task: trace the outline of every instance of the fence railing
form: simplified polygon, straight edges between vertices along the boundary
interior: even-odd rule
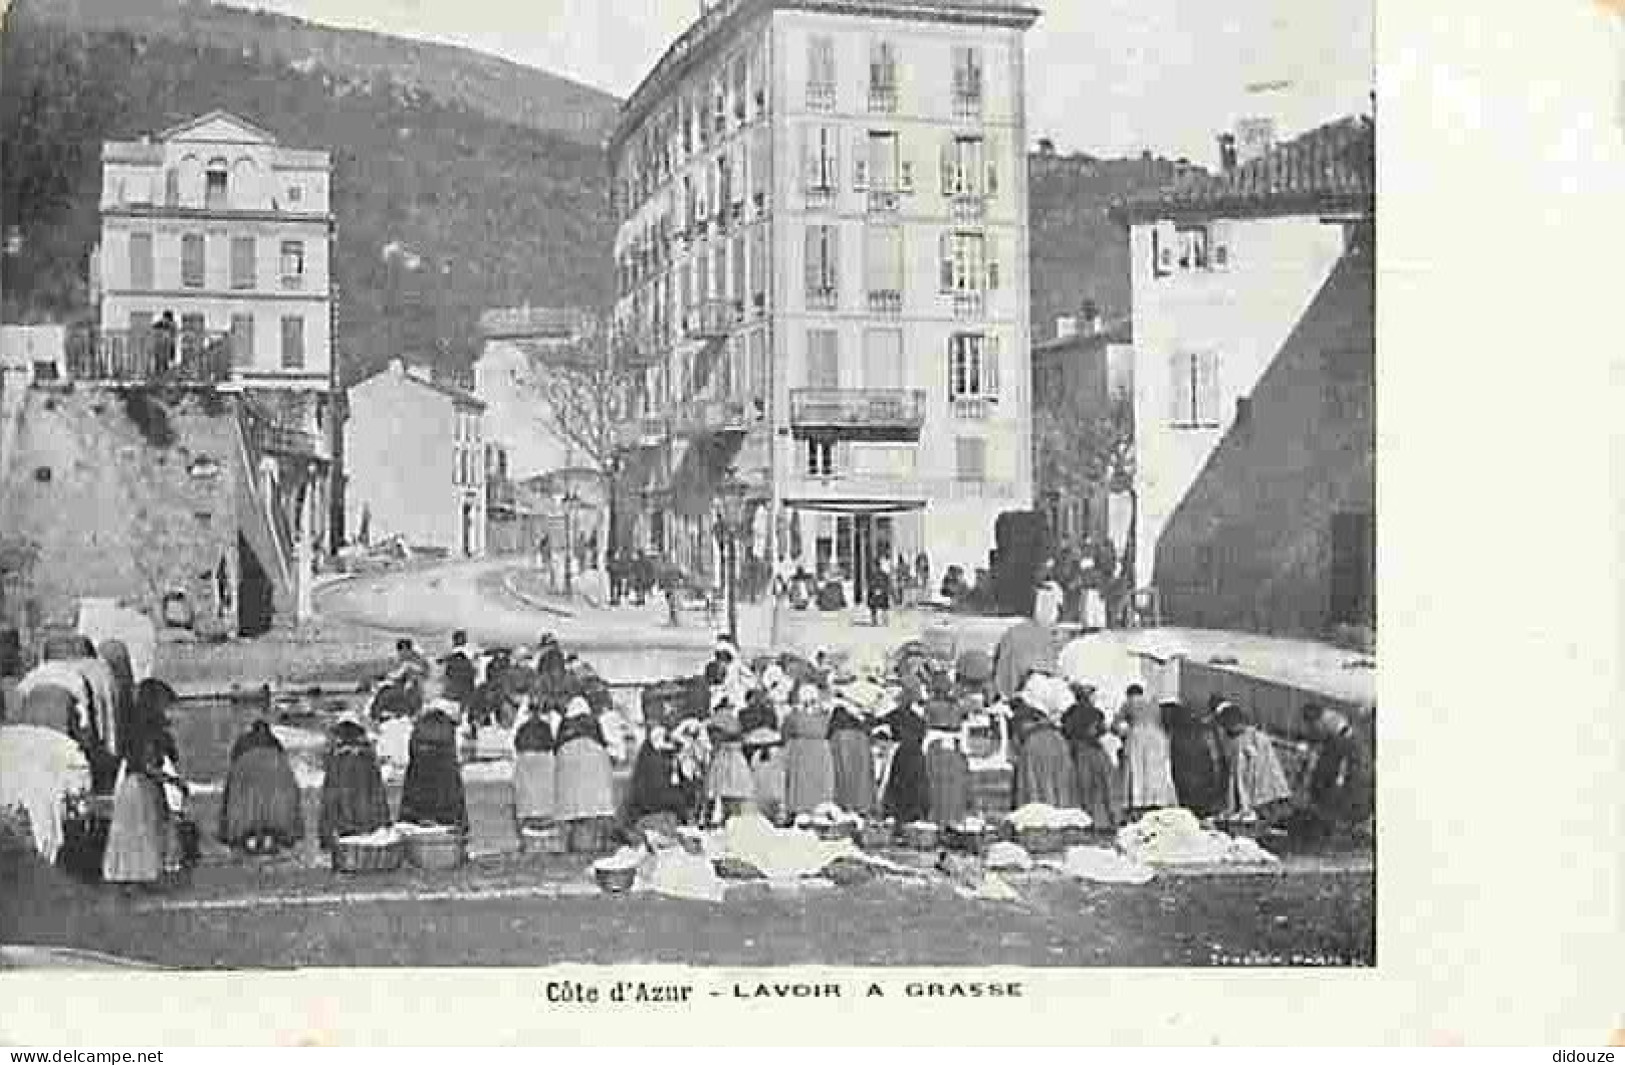
[[[69,377],[79,381],[127,383],[171,382],[197,384],[217,384],[230,379],[232,368],[232,347],[230,333],[183,331],[172,333],[156,329],[130,330],[81,329],[68,332],[66,346],[66,360]]]

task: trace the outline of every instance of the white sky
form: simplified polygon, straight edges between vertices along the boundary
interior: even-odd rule
[[[1248,113],[1273,113],[1284,133],[1296,132],[1347,113],[1368,111],[1373,78],[1374,0],[1035,0],[1045,13],[1028,37],[1030,137],[1051,136],[1063,152],[1078,149],[1105,155],[1136,154],[1142,149],[1213,163],[1215,134]],[[235,0],[236,6],[256,6],[321,22],[460,44],[548,70],[625,96],[699,9],[699,0]],[[1293,88],[1263,97],[1246,93],[1248,84],[1290,81]]]

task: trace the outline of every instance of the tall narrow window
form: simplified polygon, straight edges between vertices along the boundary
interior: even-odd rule
[[[130,287],[137,290],[151,290],[154,285],[153,236],[149,233],[131,233],[129,240],[130,272]]]
[[[900,311],[904,287],[903,233],[900,227],[888,226],[869,226],[865,232],[865,257],[866,285],[870,310],[893,313]]]
[[[287,370],[298,370],[305,368],[305,319],[298,315],[282,316],[281,323],[281,368]]]
[[[1177,352],[1172,356],[1170,374],[1171,423],[1175,428],[1213,428],[1220,425],[1220,363],[1217,351]]]
[[[888,113],[896,110],[898,101],[898,65],[894,46],[889,41],[875,41],[870,46],[869,107],[871,111]]]
[[[944,143],[942,163],[942,193],[949,197],[973,197],[979,195],[982,189],[984,169],[984,142],[980,136],[950,135]]]
[[[999,388],[998,339],[995,335],[960,333],[950,337],[948,369],[949,398],[953,400],[997,398]]]
[[[894,132],[870,132],[867,137],[867,179],[870,192],[895,193],[900,189],[900,155],[898,135]]]
[[[809,305],[824,309],[831,309],[838,303],[839,283],[839,228],[831,225],[814,225],[806,227],[806,292]]]
[[[865,387],[877,389],[899,389],[905,386],[905,376],[903,362],[903,331],[896,328],[868,329],[864,335],[863,383]]]
[[[256,284],[255,258],[256,240],[251,236],[233,237],[231,242],[230,281],[232,289],[253,289]]]
[[[838,333],[831,329],[812,329],[807,332],[807,383],[809,388],[820,389],[835,389],[840,387],[840,366],[838,340]]]
[[[812,477],[825,477],[834,476],[837,471],[837,457],[839,453],[839,445],[837,441],[823,438],[814,438],[806,441],[806,462],[807,474]]]
[[[305,247],[303,241],[293,240],[286,240],[281,243],[280,256],[281,278],[282,287],[288,289],[303,288],[305,273]]]
[[[948,292],[975,292],[987,287],[994,287],[987,255],[987,243],[983,234],[971,232],[953,232],[944,235],[942,247],[941,288]]]
[[[228,205],[228,165],[225,159],[216,158],[208,163],[205,173],[205,207],[209,209],[225,209]]]
[[[166,206],[173,207],[178,206],[179,202],[180,178],[178,170],[174,168],[169,168],[164,172],[165,186],[165,195],[164,202]]]
[[[182,238],[182,260],[181,267],[183,287],[200,288],[204,286],[205,268],[205,242],[202,234],[185,234]]]
[[[833,110],[836,100],[836,59],[833,39],[827,36],[813,36],[809,40],[807,92],[807,104],[810,109],[821,110]]]
[[[978,483],[987,480],[987,442],[985,438],[960,436],[955,438],[957,480],[968,483]]]
[[[254,319],[251,313],[234,313],[230,320],[230,341],[233,365],[237,367],[248,367],[254,363]]]
[[[955,46],[953,50],[952,96],[955,118],[972,118],[980,114],[982,108],[983,90],[983,69],[981,49],[975,46]]]

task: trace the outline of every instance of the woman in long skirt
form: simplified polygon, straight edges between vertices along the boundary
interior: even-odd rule
[[[1026,717],[1020,747],[1016,803],[1018,807],[1040,802],[1058,808],[1073,808],[1077,806],[1076,772],[1070,749],[1060,729],[1059,719],[1064,712],[1056,702],[1044,707],[1045,714]]]
[[[520,828],[545,826],[554,820],[556,804],[556,739],[550,719],[536,706],[531,706],[514,735],[515,757],[512,780],[515,815]]]
[[[230,765],[221,804],[219,839],[232,847],[253,854],[270,854],[292,846],[303,838],[304,831],[299,789],[285,750],[272,732],[269,723],[262,719],[256,722],[233,746]]]
[[[879,721],[888,730],[896,746],[887,771],[883,797],[883,807],[887,816],[902,824],[925,820],[929,816],[931,799],[923,744],[927,731],[926,720],[918,708],[918,688],[914,685],[911,693],[907,687],[898,707]]]
[[[833,763],[835,803],[846,811],[867,817],[873,813],[876,805],[876,783],[873,751],[868,720],[862,711],[839,703],[831,715],[829,740]]]
[[[962,738],[963,712],[949,687],[939,681],[925,709],[924,765],[929,797],[929,820],[940,826],[955,826],[965,819],[971,808],[969,769]]]
[[[389,824],[391,818],[387,794],[374,747],[360,722],[344,718],[332,728],[324,761],[324,770],[318,817],[318,839],[323,849],[331,849],[338,838],[354,835],[366,835]]]
[[[770,821],[781,824],[784,819],[786,790],[786,769],[782,736],[776,728],[763,725],[745,733],[742,748],[753,779],[753,800],[759,812]]]
[[[728,702],[723,702],[711,715],[708,725],[712,746],[711,756],[706,775],[706,797],[714,818],[720,821],[738,812],[740,805],[754,797],[755,782],[743,752],[742,741],[743,733],[739,715]]]
[[[1066,733],[1071,746],[1076,770],[1078,805],[1090,817],[1092,826],[1101,830],[1115,830],[1121,819],[1118,797],[1117,771],[1112,758],[1100,743],[1107,730],[1104,714],[1089,701],[1085,692],[1078,703],[1068,714]]]
[[[450,714],[437,707],[425,711],[414,724],[409,743],[409,757],[399,806],[399,820],[406,823],[455,827],[467,831],[468,821],[465,791],[458,759],[457,724]]]
[[[1225,745],[1229,770],[1223,812],[1232,817],[1253,817],[1274,821],[1288,812],[1293,792],[1269,736],[1255,726],[1247,713],[1232,703],[1223,703],[1218,711],[1217,720],[1225,735]]]
[[[679,745],[661,719],[656,719],[648,729],[634,761],[626,802],[625,824],[632,829],[654,829],[670,836],[692,809],[693,799],[683,777],[678,757]]]
[[[1209,716],[1178,702],[1170,701],[1164,704],[1164,722],[1169,736],[1171,769],[1179,804],[1201,817],[1208,817],[1220,811],[1224,805],[1225,780],[1222,757],[1214,724]]]
[[[1138,685],[1132,685],[1119,717],[1126,726],[1121,757],[1122,784],[1124,805],[1131,816],[1146,810],[1177,806],[1178,799],[1172,775],[1170,746],[1167,734],[1162,725],[1159,708],[1151,703]]]
[[[557,737],[556,774],[556,816],[568,832],[570,850],[579,853],[596,853],[604,848],[607,826],[615,812],[611,764],[602,730],[586,699],[578,696],[569,700]]]
[[[156,885],[165,868],[168,811],[161,785],[165,747],[165,711],[175,698],[173,690],[160,681],[150,679],[142,682],[136,693],[136,703],[115,786],[112,819],[102,865],[103,880],[126,885]]]
[[[786,808],[791,816],[810,813],[820,805],[834,801],[834,773],[833,758],[828,738],[830,715],[822,706],[820,691],[812,685],[805,685],[799,690],[797,706],[786,716],[783,727],[786,738]]]

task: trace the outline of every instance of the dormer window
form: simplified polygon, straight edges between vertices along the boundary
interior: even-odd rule
[[[205,207],[209,209],[222,209],[228,206],[228,165],[225,159],[215,158],[208,163],[205,173]]]

